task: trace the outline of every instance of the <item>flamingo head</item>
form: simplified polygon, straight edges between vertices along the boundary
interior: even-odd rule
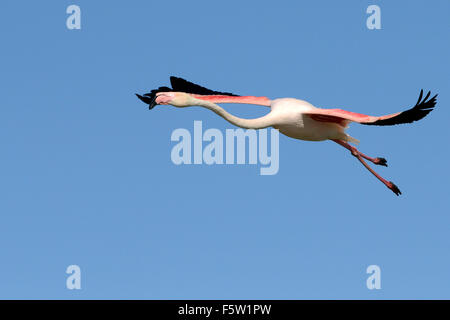
[[[193,99],[192,98],[189,94],[181,92],[160,92],[156,94],[155,100],[155,104],[158,105],[171,105],[177,107],[181,107],[179,108],[186,107],[192,105],[191,100]]]
[[[146,94],[143,96],[136,94],[136,95],[140,100],[149,105],[149,109],[153,109],[157,105],[171,105],[177,107],[186,107],[190,106],[195,105],[195,99],[189,94],[182,92],[163,91],[159,92]]]

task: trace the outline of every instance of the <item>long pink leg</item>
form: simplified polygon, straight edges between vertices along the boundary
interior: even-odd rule
[[[360,156],[374,163],[375,164],[385,166],[387,167],[387,160],[384,158],[379,157],[375,158],[370,157],[362,153],[356,149],[356,148],[341,140],[336,140],[332,140],[335,142],[346,148],[353,153],[353,152],[357,152]]]
[[[372,161],[380,158],[371,158],[361,153],[354,147],[350,145],[346,142],[341,140],[334,140],[333,138],[333,141],[346,148],[351,151],[351,154],[357,158],[372,174],[384,184],[392,191],[397,195],[397,196],[401,194],[401,192],[397,186],[391,181],[388,181],[383,178],[374,171],[363,159],[364,158],[365,158],[375,163],[376,162]]]

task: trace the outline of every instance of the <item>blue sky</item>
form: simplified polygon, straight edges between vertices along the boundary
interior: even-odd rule
[[[0,172],[0,298],[65,299],[407,299],[450,298],[450,223],[448,149],[450,25],[450,1],[226,1],[79,1],[2,1],[0,7],[1,58],[0,63],[1,106],[0,131],[2,152]],[[367,114],[378,115],[400,111],[415,104],[421,88],[439,93],[436,110],[425,119],[411,125],[385,127],[351,126],[349,133],[360,140],[360,151],[388,159],[389,168],[376,167],[381,174],[398,185],[404,194],[398,198],[365,170],[346,150],[331,142],[304,142],[280,136],[280,168],[277,175],[261,176],[256,165],[174,165],[170,159],[172,131],[178,128],[192,129],[195,120],[202,120],[204,128],[234,128],[212,112],[199,108],[157,107],[150,112],[134,95],[168,83],[170,75],[180,76],[210,88],[247,95],[302,98],[320,107],[336,107]],[[73,263],[81,267],[82,290],[67,290],[65,269]],[[81,30],[66,29],[66,7],[73,3],[81,7]],[[373,263],[381,267],[381,290],[366,289],[366,268]],[[249,118],[264,115],[266,108],[231,104],[226,109],[239,116]],[[372,4],[380,5],[382,30],[368,30],[366,8]]]

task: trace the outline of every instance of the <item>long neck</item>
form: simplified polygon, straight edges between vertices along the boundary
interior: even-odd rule
[[[235,116],[229,113],[219,106],[209,101],[205,101],[195,98],[191,98],[192,105],[204,107],[214,112],[232,124],[242,128],[251,129],[259,129],[266,128],[275,124],[274,122],[273,115],[270,113],[262,117],[254,119],[243,119]]]

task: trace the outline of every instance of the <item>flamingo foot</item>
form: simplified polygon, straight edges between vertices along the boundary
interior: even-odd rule
[[[392,191],[398,196],[402,194],[399,188],[391,181],[389,181],[389,183],[387,185],[388,188]]]
[[[387,167],[388,166],[387,164],[387,160],[385,158],[379,157],[377,159],[376,157],[374,161],[373,162],[374,164],[383,166]]]

